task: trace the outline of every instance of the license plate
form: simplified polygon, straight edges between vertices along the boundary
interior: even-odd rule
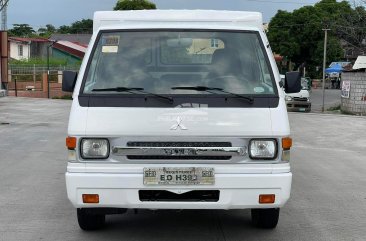
[[[306,108],[300,108],[299,111],[305,112]]]
[[[165,167],[167,168],[144,168],[144,177],[143,179],[144,185],[213,185],[215,182],[215,177],[214,168],[191,167],[189,168],[171,168]]]

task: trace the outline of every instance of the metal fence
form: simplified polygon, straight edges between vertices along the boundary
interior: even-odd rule
[[[9,74],[14,75],[24,76],[29,75],[34,75],[38,74],[47,73],[48,69],[48,66],[41,65],[37,65],[33,64],[35,65],[9,65]],[[55,72],[68,70],[73,71],[78,71],[80,66],[63,66],[59,65],[61,66],[49,66],[50,73],[51,72]]]
[[[31,65],[9,65],[8,72],[8,80],[7,89],[10,91],[15,91],[16,96],[18,91],[45,91],[46,86],[48,91],[58,91],[61,89],[62,77],[62,71],[79,71],[79,66],[56,66],[52,65],[48,67],[47,65],[38,65],[35,64]]]

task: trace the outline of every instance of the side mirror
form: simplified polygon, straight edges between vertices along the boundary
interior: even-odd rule
[[[73,71],[63,71],[62,86],[62,91],[67,92],[73,92],[75,87],[76,82],[78,73]]]
[[[279,81],[279,85],[282,89],[284,86],[284,80],[281,79],[280,83]]]
[[[288,93],[296,93],[300,92],[302,88],[301,83],[301,76],[300,72],[288,72],[286,73],[285,84],[285,92]]]

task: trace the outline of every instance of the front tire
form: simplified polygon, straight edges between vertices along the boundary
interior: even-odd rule
[[[85,209],[78,208],[77,211],[77,216],[79,225],[81,229],[86,231],[95,230],[99,229],[103,227],[105,223],[105,215],[103,214],[94,214],[87,209],[83,208]]]
[[[252,209],[251,212],[251,216],[253,225],[260,228],[271,229],[275,228],[277,226],[279,218],[279,214],[280,210],[279,208],[273,208],[271,209]]]

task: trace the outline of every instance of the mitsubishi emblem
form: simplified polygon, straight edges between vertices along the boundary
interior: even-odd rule
[[[181,117],[177,117],[176,122],[177,123],[173,125],[170,129],[171,130],[178,130],[180,128],[182,130],[189,130],[182,124],[182,120],[183,121]]]

